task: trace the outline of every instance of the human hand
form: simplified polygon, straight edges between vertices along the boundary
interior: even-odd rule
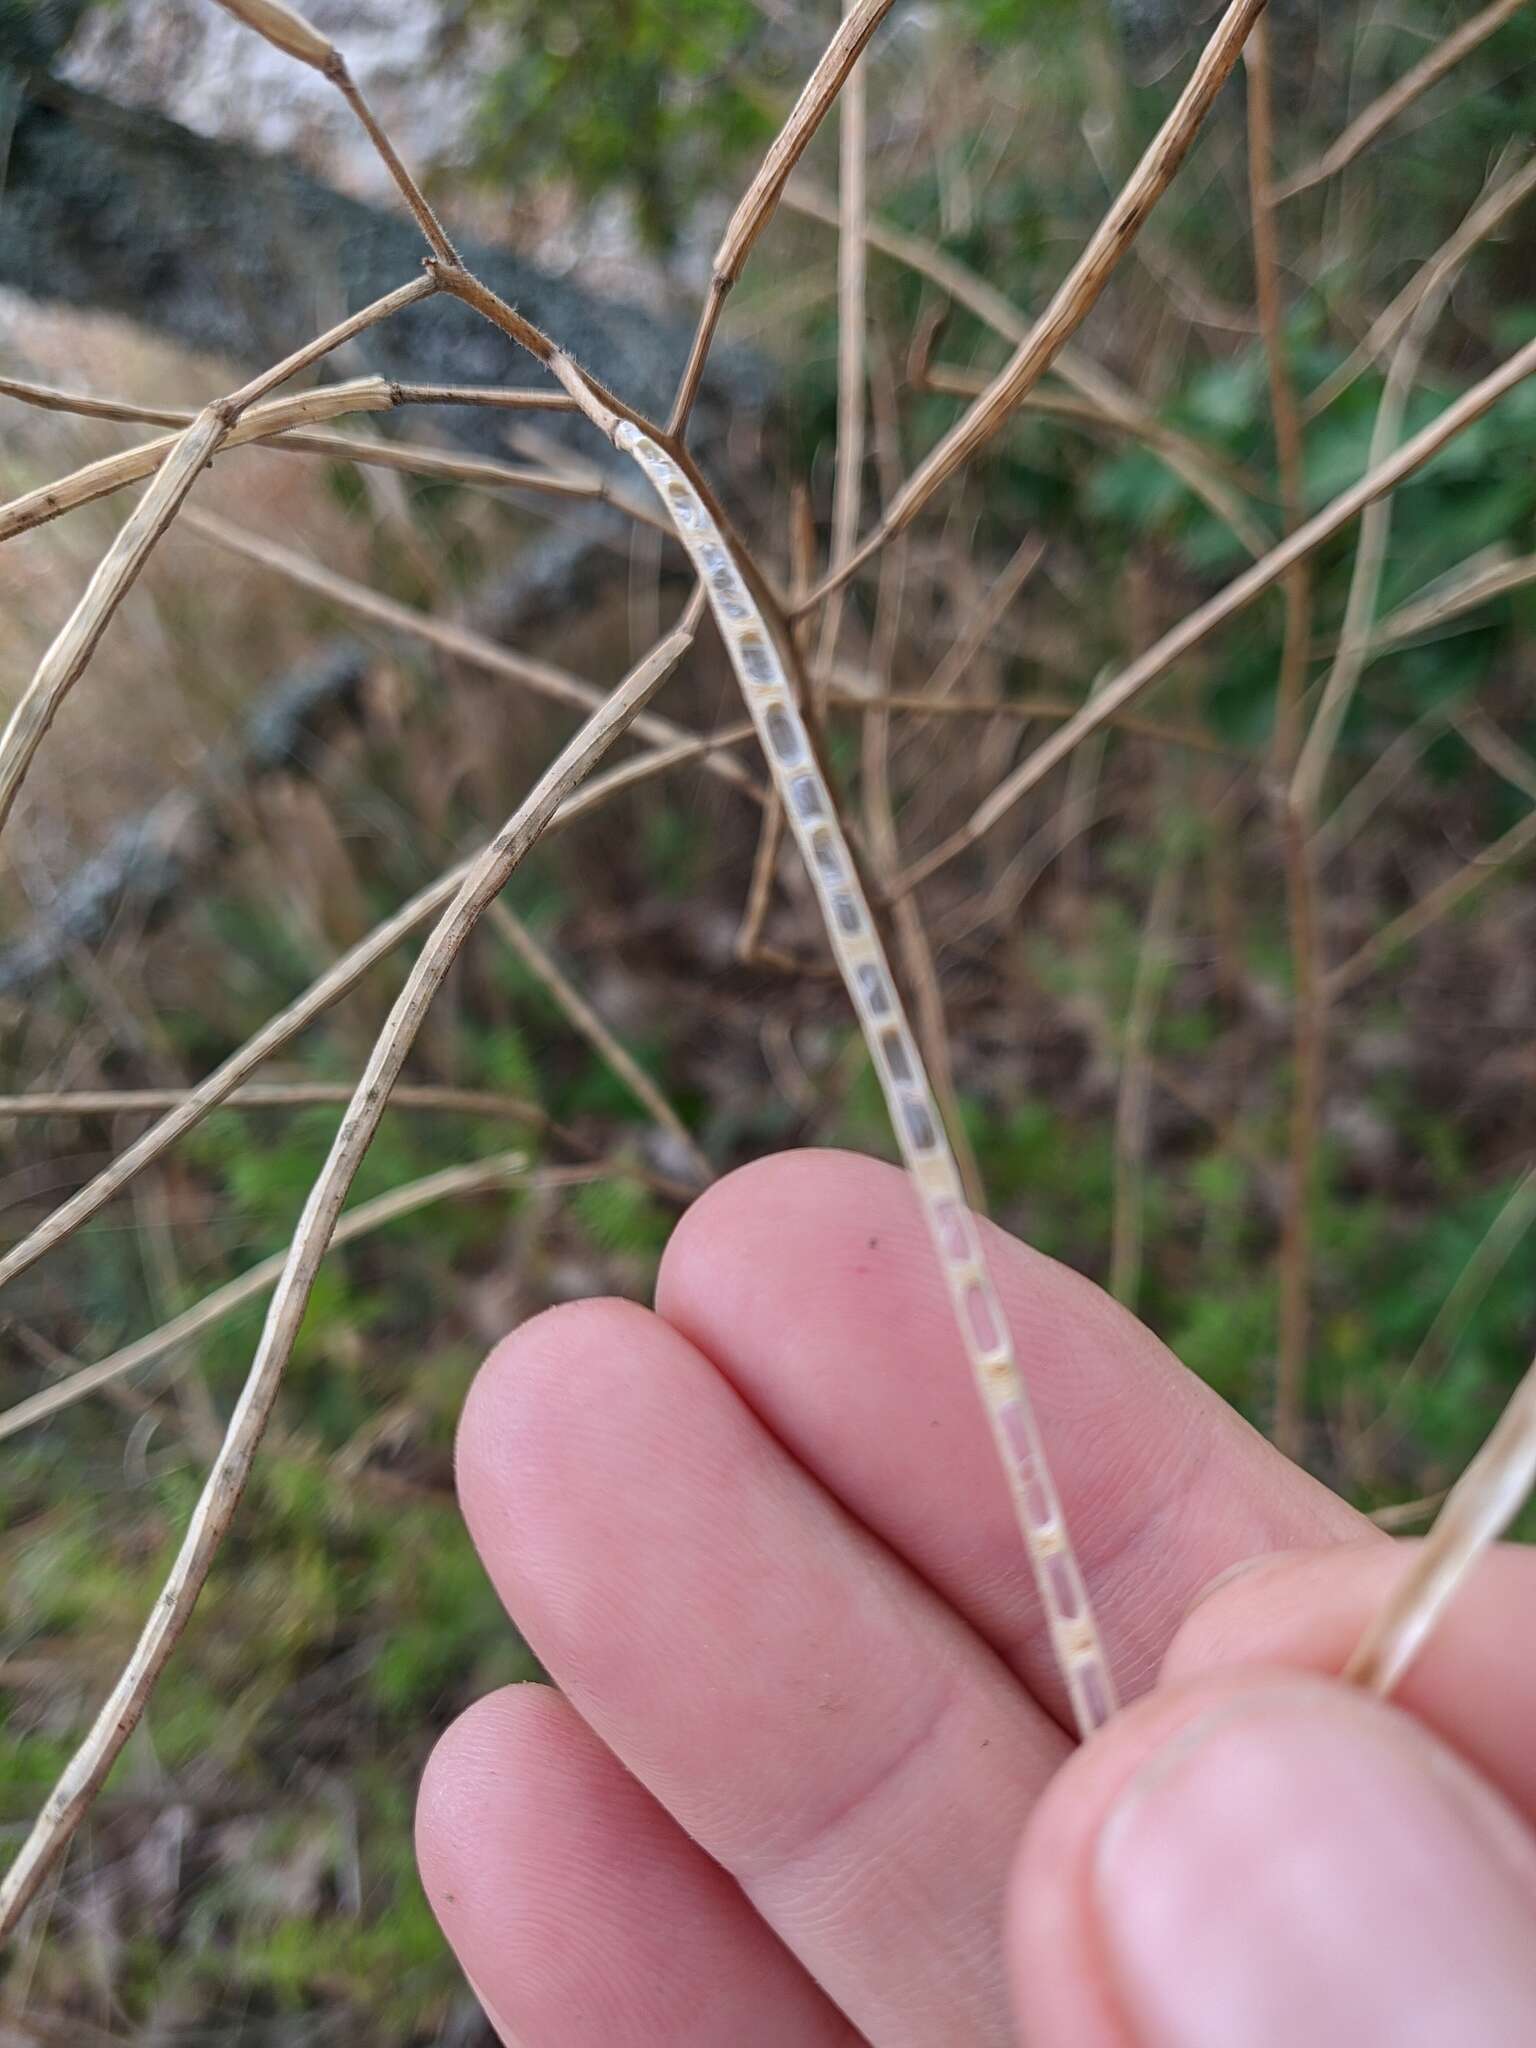
[[[512,1687],[472,1707],[438,1745],[423,1783],[417,1835],[424,1882],[449,1939],[506,2041],[532,2048],[974,2048],[1021,2041],[1044,2048],[1443,2048],[1536,2040],[1536,1660],[1529,1629],[1536,1556],[1508,1549],[1488,1559],[1387,1708],[1329,1680],[1404,1561],[1402,1549],[1286,1462],[1093,1285],[993,1231],[987,1245],[1128,1710],[1082,1750],[1074,1745],[1020,1538],[911,1192],[898,1171],[838,1153],[781,1156],[729,1176],[683,1219],[663,1261],[655,1315],[622,1301],[585,1301],[534,1319],[499,1348],[474,1384],[459,1436],[459,1491],[474,1539],[506,1606],[561,1689]]]

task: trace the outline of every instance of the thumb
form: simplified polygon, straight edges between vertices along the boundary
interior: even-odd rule
[[[1330,1681],[1254,1669],[1152,1695],[1074,1757],[1031,1820],[1011,1887],[1008,1930],[1013,1978],[1026,2043],[1101,2048],[1355,2048],[1370,2042],[1401,2048],[1515,2048],[1536,2039],[1536,1839],[1523,1818],[1443,1744],[1406,1716]]]

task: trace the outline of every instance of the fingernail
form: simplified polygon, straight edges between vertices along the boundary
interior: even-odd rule
[[[1330,1689],[1300,1685],[1252,1697],[1195,1725],[1138,1774],[1116,1804],[1097,1845],[1094,1879],[1107,1957],[1139,2048],[1356,2048],[1378,2042],[1406,2048],[1461,2042],[1507,2048],[1536,2039],[1536,1843],[1511,1810],[1429,1735],[1388,1710]]]

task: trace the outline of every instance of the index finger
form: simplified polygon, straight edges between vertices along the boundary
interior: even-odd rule
[[[658,1278],[657,1311],[706,1353],[801,1463],[970,1621],[1065,1725],[1069,1717],[1011,1505],[910,1183],[898,1169],[848,1153],[781,1154],[734,1172],[699,1199],[674,1232]],[[1216,1575],[1263,1553],[1361,1539],[1373,1526],[1280,1454],[1180,1364],[1146,1328],[1081,1276],[985,1225],[984,1240],[1118,1682],[1127,1698],[1147,1689],[1186,1610]]]

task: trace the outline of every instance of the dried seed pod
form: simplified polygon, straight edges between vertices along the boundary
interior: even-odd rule
[[[298,13],[278,0],[217,0],[221,6],[268,41],[294,58],[323,72],[330,72],[339,58],[333,44]]]

